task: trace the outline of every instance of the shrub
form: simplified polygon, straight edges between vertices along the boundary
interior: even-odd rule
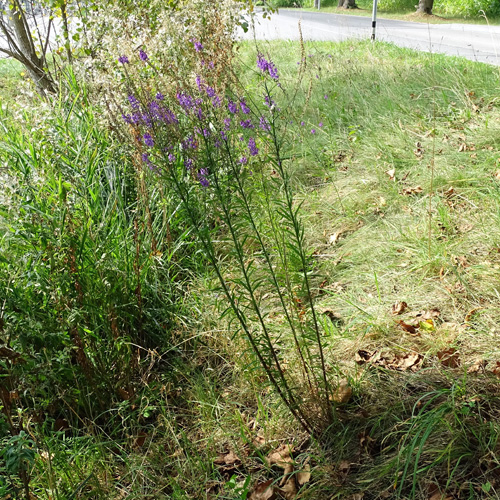
[[[462,17],[476,17],[481,15],[492,16],[496,16],[500,15],[500,2],[497,0],[442,0],[437,2],[435,8],[439,9],[439,12],[444,14]]]
[[[380,0],[379,5],[380,10],[391,11],[400,11],[415,10],[415,4],[418,3],[417,0]]]

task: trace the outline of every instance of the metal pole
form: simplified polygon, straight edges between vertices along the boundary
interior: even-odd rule
[[[378,0],[373,0],[372,22],[372,31],[371,40],[373,41],[375,40],[376,30],[376,26],[377,8],[377,4]]]
[[[320,10],[321,4],[321,0],[318,0],[318,10]]]

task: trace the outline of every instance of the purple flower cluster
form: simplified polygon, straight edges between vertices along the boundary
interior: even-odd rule
[[[279,77],[277,69],[273,62],[270,60],[266,60],[263,54],[259,53],[257,60],[257,67],[264,73],[268,73],[271,78],[277,81]]]
[[[257,147],[256,146],[255,139],[252,137],[251,137],[248,142],[248,148],[251,156],[257,156],[259,151]]]
[[[195,39],[191,39],[192,42],[196,51],[197,52],[198,52],[202,51],[204,47],[203,47],[202,43]]]
[[[270,125],[267,120],[264,116],[261,116],[259,122],[259,126],[261,129],[261,130],[269,132],[271,129]]]
[[[252,129],[254,128],[254,124],[253,126],[251,119],[246,119],[248,120],[241,120],[240,122],[240,126],[245,129]]]
[[[230,113],[235,114],[238,112],[238,108],[236,103],[231,100],[229,100],[228,103],[228,111],[229,109]]]
[[[207,178],[208,174],[208,170],[205,168],[201,168],[198,173],[198,179],[201,185],[205,188],[207,188],[209,185],[210,184],[208,179]]]
[[[193,98],[187,94],[183,92],[178,92],[176,96],[180,106],[186,110],[188,110],[192,109],[195,103],[194,102]]]
[[[149,133],[147,133],[143,135],[144,142],[147,146],[152,147],[154,146],[154,141],[152,137]]]
[[[118,60],[121,64],[129,64],[129,60],[127,56],[123,55],[119,57]]]
[[[240,105],[241,111],[245,114],[249,114],[251,111],[249,107],[247,105],[244,99],[240,99]]]
[[[142,61],[146,61],[148,60],[148,56],[146,52],[142,49],[140,49],[139,52],[139,56]]]

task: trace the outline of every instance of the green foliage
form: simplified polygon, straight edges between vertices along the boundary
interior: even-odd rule
[[[470,17],[476,17],[484,15],[489,16],[500,16],[500,3],[495,0],[441,0],[436,2],[436,10],[443,14],[467,18]]]
[[[415,6],[416,2],[415,0],[379,0],[378,5],[380,10],[392,12],[393,11],[397,11],[395,12],[402,11],[415,10]]]

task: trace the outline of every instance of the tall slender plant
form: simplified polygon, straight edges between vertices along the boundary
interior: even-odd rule
[[[202,41],[192,40],[192,49],[200,54],[199,72],[191,89],[178,88],[170,100],[150,81],[141,80],[141,71],[132,72],[128,57],[120,56],[127,82],[128,104],[122,115],[140,152],[145,175],[177,197],[187,216],[189,224],[214,270],[231,311],[261,367],[286,406],[307,432],[316,433],[332,422],[334,416],[320,324],[314,304],[311,281],[313,265],[305,242],[300,203],[296,201],[289,168],[292,160],[284,152],[283,135],[287,130],[274,97],[282,88],[277,67],[259,52],[257,62],[263,101],[261,105],[251,102],[242,91],[233,92],[226,82],[222,85],[211,70],[211,63],[204,60]],[[288,325],[286,331],[278,330],[269,316],[272,311]],[[150,67],[155,67],[141,48],[138,59]],[[260,213],[268,215],[267,223]]]

